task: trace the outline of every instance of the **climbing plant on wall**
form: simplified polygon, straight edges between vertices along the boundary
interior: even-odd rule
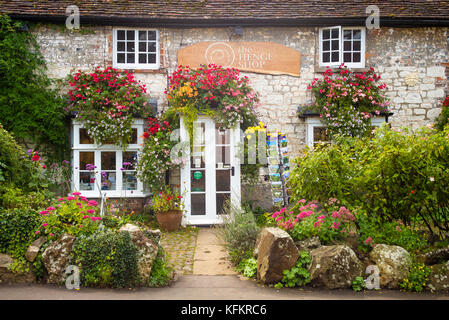
[[[34,35],[29,31],[29,27],[23,22],[13,20],[6,15],[0,15],[0,121],[6,130],[14,133],[15,138],[21,142],[31,142],[38,145],[40,150],[47,146],[49,154],[61,159],[68,148],[69,141],[66,128],[66,119],[62,107],[62,100],[56,87],[56,83],[46,75],[46,64]]]

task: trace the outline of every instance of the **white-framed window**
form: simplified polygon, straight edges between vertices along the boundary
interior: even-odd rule
[[[158,30],[151,29],[123,28],[113,28],[113,66],[122,69],[158,69],[160,65],[160,51],[159,34]]]
[[[136,176],[136,166],[138,157],[141,150],[142,138],[144,127],[144,120],[136,119],[132,126],[133,132],[131,141],[126,150],[123,150],[120,146],[112,144],[96,145],[93,140],[88,134],[82,123],[74,121],[72,125],[73,143],[72,147],[73,157],[72,187],[75,191],[79,191],[84,196],[90,198],[100,198],[100,191],[108,197],[140,197],[148,195],[142,182]]]
[[[306,143],[309,147],[313,147],[319,143],[330,143],[329,137],[327,133],[326,127],[321,121],[319,117],[308,117],[305,119],[306,125]],[[371,118],[371,125],[375,127],[380,127],[385,121],[385,117],[380,116],[378,117]]]
[[[319,66],[324,67],[328,66],[333,67],[337,67],[344,63],[344,65],[350,68],[365,68],[365,59],[366,33],[364,27],[348,27],[334,26],[334,27],[319,28]]]

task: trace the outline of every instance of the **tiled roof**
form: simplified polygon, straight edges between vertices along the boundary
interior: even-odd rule
[[[370,5],[378,5],[381,17],[405,19],[430,19],[449,20],[449,1],[423,0],[394,0],[390,1],[378,0],[332,0],[328,1],[310,0],[176,0],[154,0],[150,1],[138,0],[61,0],[0,0],[0,12],[19,17],[33,16],[63,17],[67,6],[75,4],[79,7],[82,18],[94,17],[98,19],[102,17],[113,18],[134,18],[148,20],[154,19],[181,20],[200,20],[227,19],[272,20],[326,18],[355,18],[367,17],[366,8]]]

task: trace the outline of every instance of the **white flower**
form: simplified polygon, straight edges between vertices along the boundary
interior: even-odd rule
[[[429,179],[432,183],[433,182],[435,181],[434,177],[430,177]]]

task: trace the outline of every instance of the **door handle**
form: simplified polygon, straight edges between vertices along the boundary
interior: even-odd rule
[[[235,168],[233,165],[231,168],[231,176],[234,176],[235,174]]]

